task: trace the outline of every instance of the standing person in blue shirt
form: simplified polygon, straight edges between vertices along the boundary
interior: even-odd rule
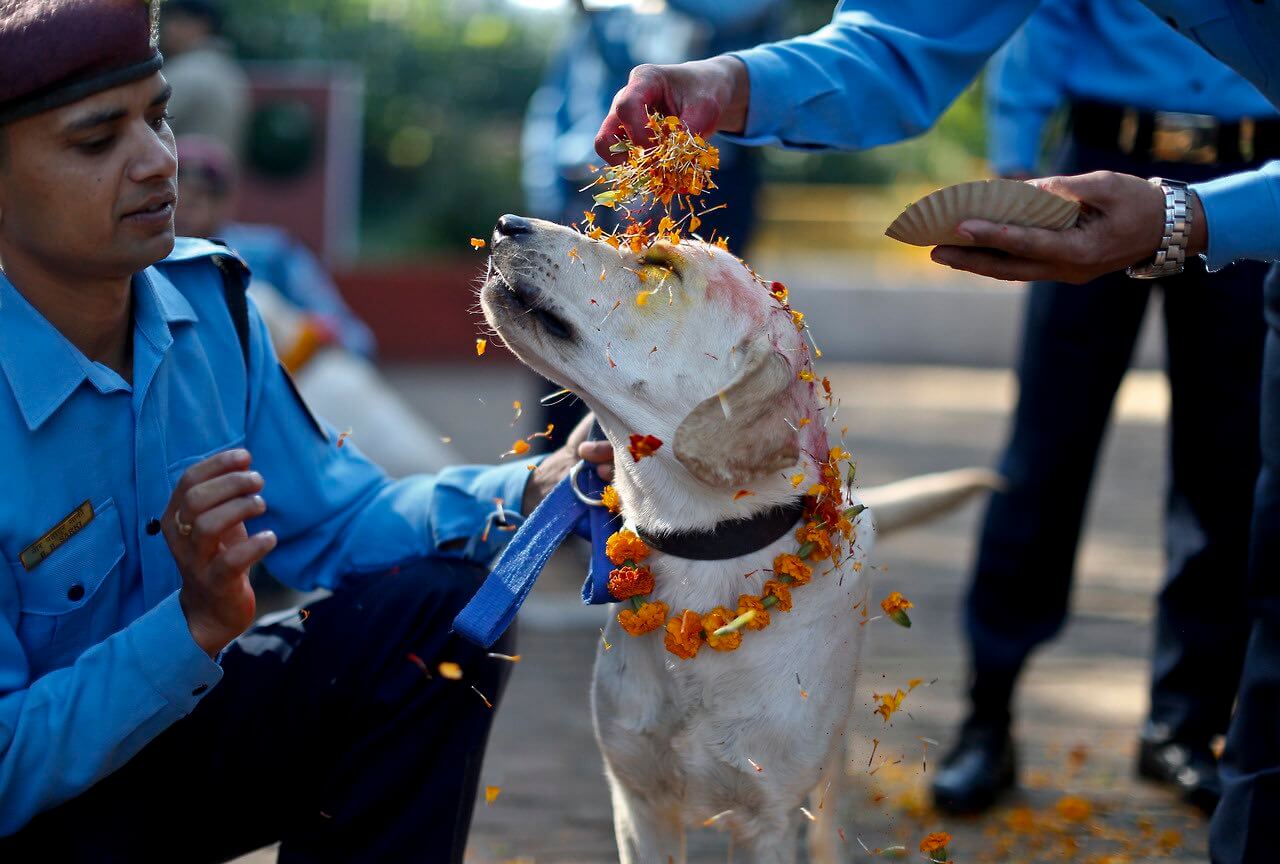
[[[536,464],[460,468],[394,482],[310,415],[280,368],[260,317],[244,295],[244,267],[223,246],[173,238],[177,159],[165,112],[170,93],[151,36],[158,4],[127,0],[19,0],[0,6],[0,444],[5,454],[5,497],[0,514],[0,861],[220,861],[279,840],[281,861],[461,861],[485,740],[507,666],[450,635],[449,624],[509,532],[575,459],[567,448]],[[333,596],[251,629],[256,605],[247,571],[265,557],[276,575],[299,588],[331,587]],[[459,674],[443,675],[442,662],[458,663]]]
[[[678,114],[698,133],[730,132],[750,143],[806,147],[864,148],[899,140],[925,130],[1038,5],[1037,0],[934,2],[927,0],[864,0],[838,3],[832,23],[811,35],[705,60],[665,67],[637,67],[598,132],[597,149],[603,158],[618,134],[645,138],[645,108]],[[1280,261],[1280,160],[1259,168],[1182,188],[1110,170],[1034,181],[1084,204],[1084,216],[1072,230],[1055,232],[968,220],[957,226],[957,235],[978,245],[973,248],[945,246],[933,250],[935,262],[999,279],[1083,282],[1132,266],[1138,275],[1180,271],[1186,257],[1202,254],[1211,273],[1236,260]],[[1251,627],[1237,703],[1219,770],[1224,794],[1212,820],[1211,855],[1218,864],[1271,861],[1274,857],[1273,822],[1280,809],[1280,596],[1280,271],[1273,267],[1263,292],[1267,331],[1263,362],[1260,436],[1262,466],[1255,489],[1247,595],[1235,598],[1214,595],[1210,600],[1253,614],[1240,625]],[[1280,97],[1280,6],[1260,0],[1145,0],[1164,21],[1246,78],[1275,105]]]
[[[1060,629],[1066,617],[1077,546],[1090,484],[1111,404],[1133,350],[1152,288],[1162,292],[1172,406],[1166,512],[1167,580],[1158,598],[1149,715],[1139,743],[1138,772],[1181,792],[1192,803],[1211,813],[1221,793],[1210,741],[1228,728],[1247,637],[1234,607],[1203,604],[1206,595],[1243,595],[1248,564],[1249,524],[1257,475],[1264,263],[1240,262],[1211,275],[1197,259],[1182,274],[1147,284],[1114,272],[1074,289],[1046,281],[1030,285],[1019,365],[1019,398],[1001,468],[1008,487],[990,498],[965,613],[971,661],[970,711],[954,748],[933,780],[934,805],[950,812],[980,812],[1016,779],[1010,708],[1015,684],[1031,652]],[[1046,122],[1065,102],[1069,107],[1068,132],[1054,173],[1074,174],[1100,170],[1201,181],[1251,168],[1280,155],[1280,124],[1274,109],[1252,85],[1171,28],[1136,0],[1047,0],[994,58],[986,79],[990,155],[997,173],[1022,179],[1034,176]]]

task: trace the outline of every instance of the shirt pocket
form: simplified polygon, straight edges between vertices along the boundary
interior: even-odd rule
[[[106,635],[94,632],[91,623],[94,601],[107,578],[117,569],[126,553],[119,512],[113,498],[108,497],[93,503],[94,516],[83,528],[60,544],[49,556],[28,571],[19,560],[7,562],[18,583],[20,602],[19,637],[36,667],[51,654],[63,654],[80,643],[91,644]]]

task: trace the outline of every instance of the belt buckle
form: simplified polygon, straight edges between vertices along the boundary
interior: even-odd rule
[[[1218,162],[1217,136],[1219,121],[1214,116],[1177,112],[1157,111],[1154,115],[1154,125],[1150,155],[1152,161],[1181,163],[1210,164]]]

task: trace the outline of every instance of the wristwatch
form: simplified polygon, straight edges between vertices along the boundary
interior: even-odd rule
[[[1148,181],[1160,188],[1164,194],[1165,204],[1164,230],[1160,245],[1152,260],[1127,267],[1126,272],[1129,277],[1137,279],[1152,279],[1181,274],[1184,269],[1187,244],[1190,234],[1191,212],[1188,207],[1188,186],[1185,182],[1152,176]]]

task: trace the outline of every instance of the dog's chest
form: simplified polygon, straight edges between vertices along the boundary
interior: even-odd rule
[[[852,565],[864,556],[857,549],[838,570],[824,564],[809,584],[795,589],[792,612],[772,612],[768,628],[745,632],[740,648],[720,653],[703,644],[695,658],[681,661],[665,649],[661,631],[630,638],[613,620],[607,633],[610,650],[599,650],[593,688],[597,733],[612,770],[636,788],[740,788],[740,779],[769,772],[775,789],[808,783],[846,719],[855,681],[861,629],[852,608],[863,592],[863,580]],[[774,556],[793,545],[788,537],[777,546],[733,562],[672,562],[655,556],[656,599],[667,602],[674,617],[687,608],[703,611],[719,606],[736,609],[739,594],[758,594]]]

